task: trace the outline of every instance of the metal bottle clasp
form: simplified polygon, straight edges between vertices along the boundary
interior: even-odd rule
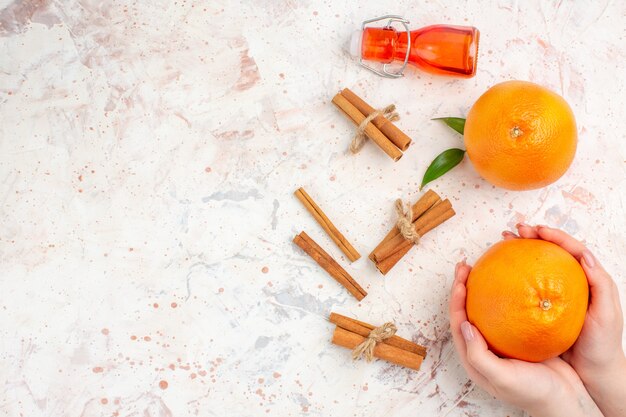
[[[410,53],[411,43],[410,31],[408,26],[410,22],[402,17],[397,15],[386,15],[383,16],[363,21],[362,23],[361,30],[363,31],[367,24],[388,19],[385,29],[391,29],[392,22],[400,22],[404,27],[407,34],[407,47],[405,59],[401,67],[395,72],[388,71],[388,66],[391,64],[382,64],[382,71],[366,64],[363,60],[362,55],[362,49],[359,47],[359,64],[365,68],[383,77],[390,78],[399,78],[403,76],[403,72],[408,62]]]

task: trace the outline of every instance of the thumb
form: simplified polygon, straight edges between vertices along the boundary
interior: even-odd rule
[[[505,360],[500,358],[488,349],[488,345],[478,329],[467,321],[461,323],[461,331],[466,343],[466,349],[467,361],[477,371],[481,374],[495,386],[501,385],[505,383],[506,379],[511,371],[509,363]]]

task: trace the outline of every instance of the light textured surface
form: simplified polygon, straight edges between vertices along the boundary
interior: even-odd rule
[[[399,1],[391,10],[386,2],[240,1],[189,1],[0,0],[0,414],[14,416],[298,416],[521,416],[523,412],[499,403],[469,383],[450,342],[446,310],[454,263],[466,256],[472,261],[506,229],[521,221],[558,226],[586,241],[618,281],[622,296],[626,300],[626,278],[621,257],[626,253],[624,109],[626,105],[624,32],[626,7],[622,1],[512,2]],[[384,280],[365,257],[350,266],[291,193],[303,185],[364,256],[391,227],[395,198],[414,199],[425,167],[440,150],[461,143],[458,135],[430,119],[439,116],[463,116],[477,97],[492,84],[509,79],[525,79],[548,86],[564,96],[577,115],[580,139],[576,161],[558,183],[536,192],[507,192],[484,183],[467,162],[432,185],[437,192],[451,198],[459,215],[428,236]],[[412,72],[401,80],[384,80],[359,68],[341,48],[363,19],[391,12],[403,14],[417,27],[437,23],[471,24],[483,31],[477,77],[466,81]],[[351,363],[347,350],[330,345],[332,327],[325,319],[332,309],[375,324],[395,319],[401,335],[428,346],[430,353],[420,373],[383,363]],[[416,140],[403,159],[394,164],[371,143],[356,157],[345,153],[353,128],[329,102],[333,94],[346,85],[377,106],[395,102],[403,118],[397,124]],[[359,304],[290,241],[299,230],[305,230],[343,264],[370,293]]]

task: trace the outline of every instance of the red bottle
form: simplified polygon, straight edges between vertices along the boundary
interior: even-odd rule
[[[407,64],[412,64],[429,73],[469,78],[475,75],[478,55],[479,31],[475,27],[444,25],[437,25],[429,26],[409,32],[408,21],[398,16],[389,15],[363,22],[361,30],[354,33],[350,42],[350,50],[351,54],[358,57],[361,64],[368,69],[382,76],[395,78],[402,76]],[[365,27],[368,23],[390,19],[385,27]],[[375,61],[383,64],[381,70],[375,69],[362,61]],[[401,67],[395,72],[389,71],[389,65],[393,62],[402,63]],[[394,22],[400,22],[406,30],[400,32],[390,25]]]

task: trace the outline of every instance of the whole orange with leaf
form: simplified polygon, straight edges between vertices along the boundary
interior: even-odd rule
[[[482,334],[493,352],[501,356],[534,362],[538,362],[560,355],[571,347],[578,337],[583,325],[587,309],[589,292],[587,279],[581,265],[573,256],[557,245],[542,240],[528,239],[513,239],[497,243],[487,250],[475,264],[468,277],[466,307],[468,319]]]
[[[554,182],[564,174],[572,162],[576,151],[577,141],[577,130],[573,112],[565,100],[557,94],[542,86],[527,81],[508,81],[496,85],[487,90],[473,105],[466,118],[464,129],[464,137],[467,153],[472,163],[481,176],[494,185],[513,190],[527,190],[543,187]]]

